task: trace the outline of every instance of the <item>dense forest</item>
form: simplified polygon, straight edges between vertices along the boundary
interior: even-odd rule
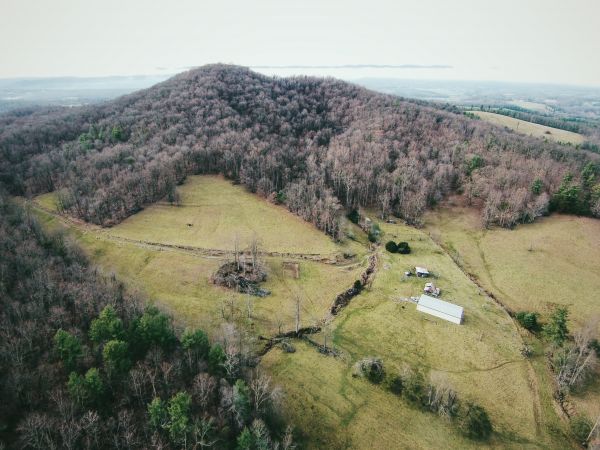
[[[340,235],[339,215],[358,207],[375,207],[383,217],[394,215],[417,225],[424,211],[454,192],[481,206],[483,224],[507,226],[529,221],[552,210],[600,216],[600,157],[589,152],[520,135],[465,117],[458,112],[373,92],[335,79],[267,77],[237,66],[210,65],[184,73],[150,88],[101,105],[49,111],[19,111],[0,117],[0,180],[12,194],[30,195],[57,190],[62,209],[84,220],[103,225],[115,224],[157,199],[176,197],[176,188],[188,174],[220,173],[263,196],[272,198],[334,237]]]
[[[213,343],[201,329],[176,330],[170,317],[126,293],[123,287],[114,277],[106,276],[89,266],[82,252],[60,234],[46,234],[27,212],[0,193],[0,397],[0,448],[49,449],[105,448],[126,449],[214,448],[261,449],[293,449],[291,429],[284,429],[275,409],[281,397],[268,378],[252,369],[255,363],[247,338],[232,325],[227,325]]]

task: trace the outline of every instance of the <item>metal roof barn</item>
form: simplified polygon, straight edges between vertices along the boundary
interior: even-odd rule
[[[417,305],[417,310],[457,324],[462,324],[464,315],[463,307],[423,294],[420,298]]]

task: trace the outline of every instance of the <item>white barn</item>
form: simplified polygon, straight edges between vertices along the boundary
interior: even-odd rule
[[[417,305],[417,310],[457,324],[462,324],[464,316],[464,312],[462,307],[427,295],[422,294]]]

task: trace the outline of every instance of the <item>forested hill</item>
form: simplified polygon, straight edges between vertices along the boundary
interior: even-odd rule
[[[175,186],[191,173],[220,173],[247,186],[250,190],[286,204],[288,208],[334,236],[339,232],[338,218],[342,211],[362,206],[374,207],[384,215],[393,214],[417,224],[424,210],[453,192],[464,193],[469,199],[482,198],[484,222],[506,226],[533,219],[551,209],[600,216],[600,172],[597,156],[578,149],[518,135],[440,108],[375,93],[341,81],[303,77],[271,78],[238,66],[212,65],[186,72],[153,87],[101,105],[43,112],[17,112],[0,118],[0,179],[13,194],[35,194],[59,189],[62,207],[82,219],[104,225],[114,224],[160,198],[175,196]]]

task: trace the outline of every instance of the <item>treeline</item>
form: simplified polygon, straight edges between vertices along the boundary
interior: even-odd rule
[[[187,329],[181,333],[176,330],[170,317],[153,307],[142,307],[140,300],[130,297],[115,277],[106,277],[90,267],[81,251],[62,236],[45,234],[33,218],[20,207],[0,195],[0,397],[0,448],[54,449],[63,448],[168,449],[229,448],[248,449],[293,448],[291,430],[284,430],[275,410],[279,395],[268,377],[249,370],[254,363],[250,345],[242,332],[229,325],[213,343],[202,330]]]
[[[403,399],[411,405],[424,411],[430,412],[450,421],[462,434],[471,439],[485,441],[491,437],[493,430],[492,424],[486,410],[478,404],[471,402],[465,402],[460,399],[458,394],[443,378],[437,381],[431,380],[427,382],[421,372],[408,366],[400,373],[387,373],[382,360],[374,357],[368,357],[360,360],[355,364],[353,376],[363,377],[372,383],[380,385],[391,393]]]
[[[303,77],[291,78],[270,78],[236,66],[212,65],[182,74],[146,90],[94,107],[0,117],[0,179],[15,194],[35,194],[58,189],[61,208],[85,220],[102,225],[114,224],[160,198],[174,195],[175,188],[188,174],[221,173],[256,193],[285,203],[289,209],[333,236],[338,236],[340,211],[361,207],[376,207],[382,216],[395,215],[418,225],[424,211],[452,193],[465,193],[471,200],[484,202],[484,223],[508,226],[534,219],[548,210],[550,200],[568,173],[578,182],[581,171],[594,155],[561,145],[522,136],[464,117],[460,113],[375,93],[341,81]],[[539,195],[530,188],[536,179],[544,180]]]

